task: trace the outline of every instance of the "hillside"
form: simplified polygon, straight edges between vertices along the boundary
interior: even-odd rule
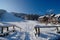
[[[4,13],[2,16],[2,21],[9,22],[15,22],[23,20],[22,18],[17,18],[19,17],[14,16],[14,14],[10,13],[6,12],[8,13]]]

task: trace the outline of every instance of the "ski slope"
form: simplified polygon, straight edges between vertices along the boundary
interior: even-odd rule
[[[14,14],[6,12],[7,13],[4,13],[2,17],[2,21],[9,22],[14,22],[24,20],[21,18],[17,18],[19,17],[14,16]]]

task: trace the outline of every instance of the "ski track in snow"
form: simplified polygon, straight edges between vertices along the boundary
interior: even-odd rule
[[[56,37],[60,35],[58,33],[57,35],[55,28],[41,28],[41,32],[39,37],[36,35],[35,37],[35,32],[34,27],[37,25],[39,25],[39,22],[35,21],[27,20],[20,22],[5,22],[7,23],[15,25],[22,28],[21,32],[24,32],[22,36],[20,35],[21,36],[20,39],[21,40],[47,40],[51,38],[55,38]]]

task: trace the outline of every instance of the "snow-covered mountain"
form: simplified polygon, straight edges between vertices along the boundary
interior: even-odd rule
[[[6,12],[6,14],[5,12],[2,16],[2,19],[0,20],[7,22],[14,22],[24,20],[21,18],[19,18],[13,15],[15,14],[11,13]]]

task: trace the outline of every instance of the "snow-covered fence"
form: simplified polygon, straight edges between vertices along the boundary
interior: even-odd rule
[[[59,33],[59,31],[58,27],[60,27],[60,25],[36,25],[34,28],[36,32],[35,35],[39,34],[38,35],[40,34],[40,28],[51,28],[56,27],[57,32]]]

